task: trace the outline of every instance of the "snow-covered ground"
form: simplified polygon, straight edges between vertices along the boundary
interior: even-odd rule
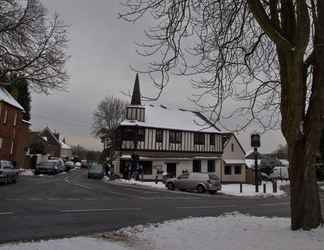
[[[242,191],[242,193],[240,193],[240,185],[238,184],[223,184],[222,186],[222,190],[219,192],[221,193],[229,195],[240,196],[279,196],[285,194],[285,193],[281,188],[281,186],[285,185],[289,185],[289,182],[279,182],[278,180],[277,185],[277,193],[273,193],[273,187],[271,182],[263,182],[259,187],[259,191],[257,194],[255,191],[255,185],[247,184],[243,184]],[[266,184],[266,193],[263,193],[263,184]]]
[[[89,250],[132,250],[163,250],[167,249],[174,250],[253,250],[286,250],[290,249],[299,250],[323,250],[324,244],[324,228],[320,228],[310,231],[290,231],[290,219],[286,218],[274,218],[256,217],[235,213],[217,217],[191,218],[144,226],[127,227],[114,232],[106,233],[95,237],[80,237],[68,239],[54,240],[26,243],[11,244],[0,246],[0,250]]]
[[[162,189],[166,189],[165,184],[160,181],[156,184],[155,182],[147,182],[137,181],[133,179],[128,180],[124,179],[119,179],[114,181],[117,182],[124,184],[135,185],[137,185],[149,187]]]
[[[266,185],[266,192],[264,195],[263,190],[263,185],[259,186],[259,191],[257,194],[255,191],[255,186],[250,184],[243,184],[243,191],[244,192],[240,193],[240,185],[238,184],[222,184],[222,190],[218,193],[228,194],[226,195],[243,196],[279,196],[284,194],[285,192],[284,191],[280,189],[280,186],[289,184],[289,182],[279,182],[278,180],[277,185],[277,193],[272,193],[272,183],[270,182],[264,182]],[[162,189],[166,189],[165,185],[161,182],[157,182],[159,183],[157,184],[154,182],[144,182],[133,180],[118,179],[113,182],[132,185],[137,185],[149,187]]]
[[[34,172],[30,169],[19,169],[19,175],[24,176],[33,176],[34,174]]]

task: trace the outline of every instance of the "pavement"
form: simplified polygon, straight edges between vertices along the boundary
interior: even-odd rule
[[[67,237],[92,234],[114,230],[124,227],[140,224],[154,223],[172,219],[178,219],[188,217],[217,216],[221,214],[238,211],[244,214],[273,217],[289,217],[289,197],[272,197],[268,198],[244,197],[235,197],[218,194],[214,195],[171,191],[135,186],[119,185],[98,180],[88,179],[86,170],[81,169],[65,174],[61,174],[54,176],[21,176],[16,184],[0,186],[0,243],[19,241],[26,241]],[[324,207],[324,193],[321,193],[321,199]]]

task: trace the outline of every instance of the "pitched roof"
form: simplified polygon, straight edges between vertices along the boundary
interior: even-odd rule
[[[15,99],[6,89],[0,86],[0,101],[2,101],[14,107],[23,111],[24,111],[24,109]]]
[[[139,77],[137,72],[136,77],[134,85],[132,97],[131,101],[131,105],[141,105],[141,95],[140,90]]]
[[[163,106],[159,106],[149,105],[147,106],[143,106],[145,109],[145,122],[136,121],[130,120],[125,120],[119,125],[124,126],[139,126],[157,128],[172,129],[179,130],[203,132],[218,133],[222,132],[210,122],[206,122],[206,118],[202,118],[202,114],[198,112],[188,110],[180,109],[170,109]]]

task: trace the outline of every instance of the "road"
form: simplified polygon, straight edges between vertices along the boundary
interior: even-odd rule
[[[289,217],[289,198],[244,198],[221,195],[195,194],[164,190],[149,189],[142,187],[133,187],[113,184],[98,180],[88,180],[86,170],[77,170],[69,173],[55,176],[37,176],[21,177],[16,185],[0,185],[0,243],[15,241],[24,241],[84,235],[114,230],[122,227],[140,224],[160,222],[171,219],[175,219],[192,216],[216,216],[224,213],[237,211],[259,216],[270,216]],[[320,195],[324,201],[324,195]]]

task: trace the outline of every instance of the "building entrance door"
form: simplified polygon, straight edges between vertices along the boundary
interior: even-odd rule
[[[172,177],[170,178],[176,177],[176,163],[167,163],[167,173],[169,177]]]

